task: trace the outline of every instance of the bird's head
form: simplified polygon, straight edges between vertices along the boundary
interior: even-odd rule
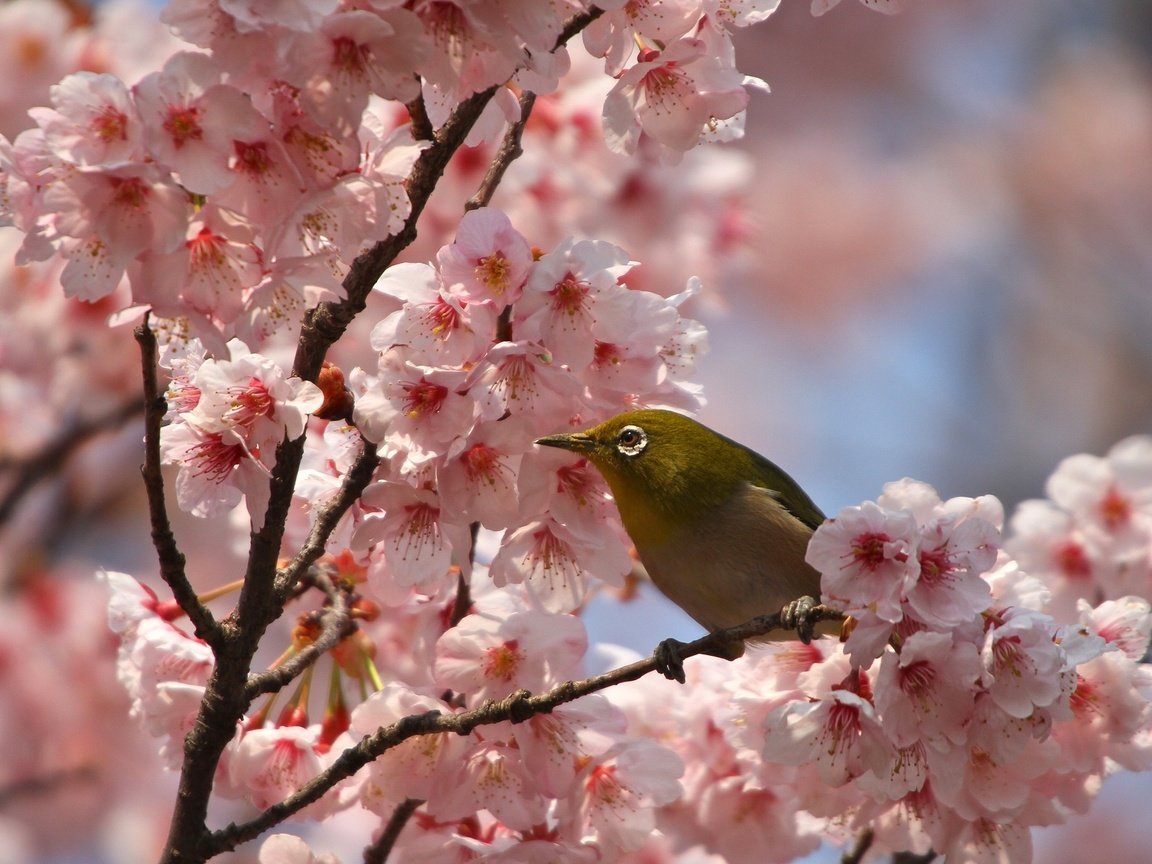
[[[648,409],[622,413],[601,424],[581,432],[546,436],[535,441],[540,445],[565,449],[582,455],[595,465],[609,484],[628,532],[639,542],[636,532],[657,534],[698,517],[700,513],[727,500],[737,487],[755,474],[754,453],[688,417],[668,410]]]

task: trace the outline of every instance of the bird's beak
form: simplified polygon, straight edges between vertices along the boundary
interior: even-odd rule
[[[535,444],[545,446],[559,448],[581,453],[585,453],[594,448],[595,442],[585,433],[571,433],[546,436],[535,440]]]

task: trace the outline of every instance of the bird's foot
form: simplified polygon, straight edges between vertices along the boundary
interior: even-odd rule
[[[657,671],[668,679],[677,681],[683,685],[686,681],[681,654],[681,649],[687,644],[678,640],[670,638],[660,642],[653,653],[653,657]]]
[[[812,611],[819,605],[818,601],[810,596],[805,596],[787,604],[781,611],[780,617],[781,625],[784,629],[794,629],[804,644],[809,644],[812,640],[816,623],[811,616]]]

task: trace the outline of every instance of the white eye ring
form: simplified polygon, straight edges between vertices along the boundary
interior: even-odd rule
[[[630,457],[638,456],[646,448],[648,441],[647,435],[641,427],[633,425],[629,425],[622,428],[618,434],[616,447],[619,452],[625,456]]]

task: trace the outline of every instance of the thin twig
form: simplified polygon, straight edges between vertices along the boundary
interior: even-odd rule
[[[328,603],[319,615],[320,633],[312,642],[277,667],[249,676],[245,696],[250,701],[264,694],[278,691],[292,681],[356,629],[349,603],[349,591],[335,585],[323,574],[314,571],[311,576],[311,581],[327,595]]]
[[[133,332],[140,347],[145,411],[145,460],[142,470],[149,506],[152,542],[157,554],[161,576],[172,592],[174,598],[195,629],[195,634],[215,650],[219,648],[222,635],[220,626],[210,611],[198,598],[186,575],[185,558],[176,541],[167,513],[160,452],[160,432],[167,405],[159,389],[157,369],[157,343],[147,317]]]
[[[363,864],[385,864],[400,834],[415,811],[423,802],[418,799],[408,798],[399,804],[394,810],[388,822],[380,836],[365,848],[363,855]]]
[[[282,603],[292,594],[301,575],[317,561],[325,550],[327,542],[340,520],[360,496],[370,482],[379,463],[376,444],[362,438],[362,449],[344,479],[338,494],[319,510],[314,523],[304,544],[292,560],[277,575],[275,590]]]
[[[49,773],[13,780],[0,788],[0,812],[10,805],[25,798],[57,793],[63,788],[79,782],[88,782],[100,779],[95,766],[87,763],[70,768],[65,768]]]
[[[905,851],[892,854],[892,864],[930,864],[937,859],[938,853],[930,849],[927,853],[919,854]]]
[[[521,145],[523,133],[536,99],[536,94],[526,90],[519,98],[520,116],[516,122],[511,124],[478,189],[465,205],[465,212],[487,206],[510,164],[524,152]]]
[[[248,841],[319,799],[331,789],[388,750],[415,736],[448,733],[467,735],[480,726],[508,721],[520,723],[540,714],[549,713],[558,706],[613,686],[638,679],[658,669],[653,656],[605,673],[582,680],[565,682],[538,696],[522,689],[501,700],[488,700],[473,709],[451,714],[434,711],[408,716],[365,737],[341,754],[327,769],[285,800],[273,805],[248,822],[230,825],[212,834],[207,843],[213,854],[231,850],[241,843]],[[720,650],[732,643],[782,629],[780,612],[755,618],[739,626],[717,631],[692,642],[679,644],[676,649],[681,659]],[[817,605],[809,615],[813,621],[842,618],[842,613]]]
[[[0,458],[0,472],[13,472],[6,492],[0,500],[0,524],[6,522],[12,515],[21,500],[40,482],[58,473],[63,469],[72,453],[98,434],[117,429],[143,413],[144,406],[141,399],[134,398],[99,416],[76,422],[37,452],[25,458]]]
[[[846,850],[842,856],[841,860],[841,864],[860,864],[872,845],[874,840],[874,831],[870,828],[865,828],[858,836],[856,842],[851,849]]]
[[[435,136],[435,131],[428,116],[424,99],[422,93],[405,105],[411,119],[413,139],[431,141]]]

